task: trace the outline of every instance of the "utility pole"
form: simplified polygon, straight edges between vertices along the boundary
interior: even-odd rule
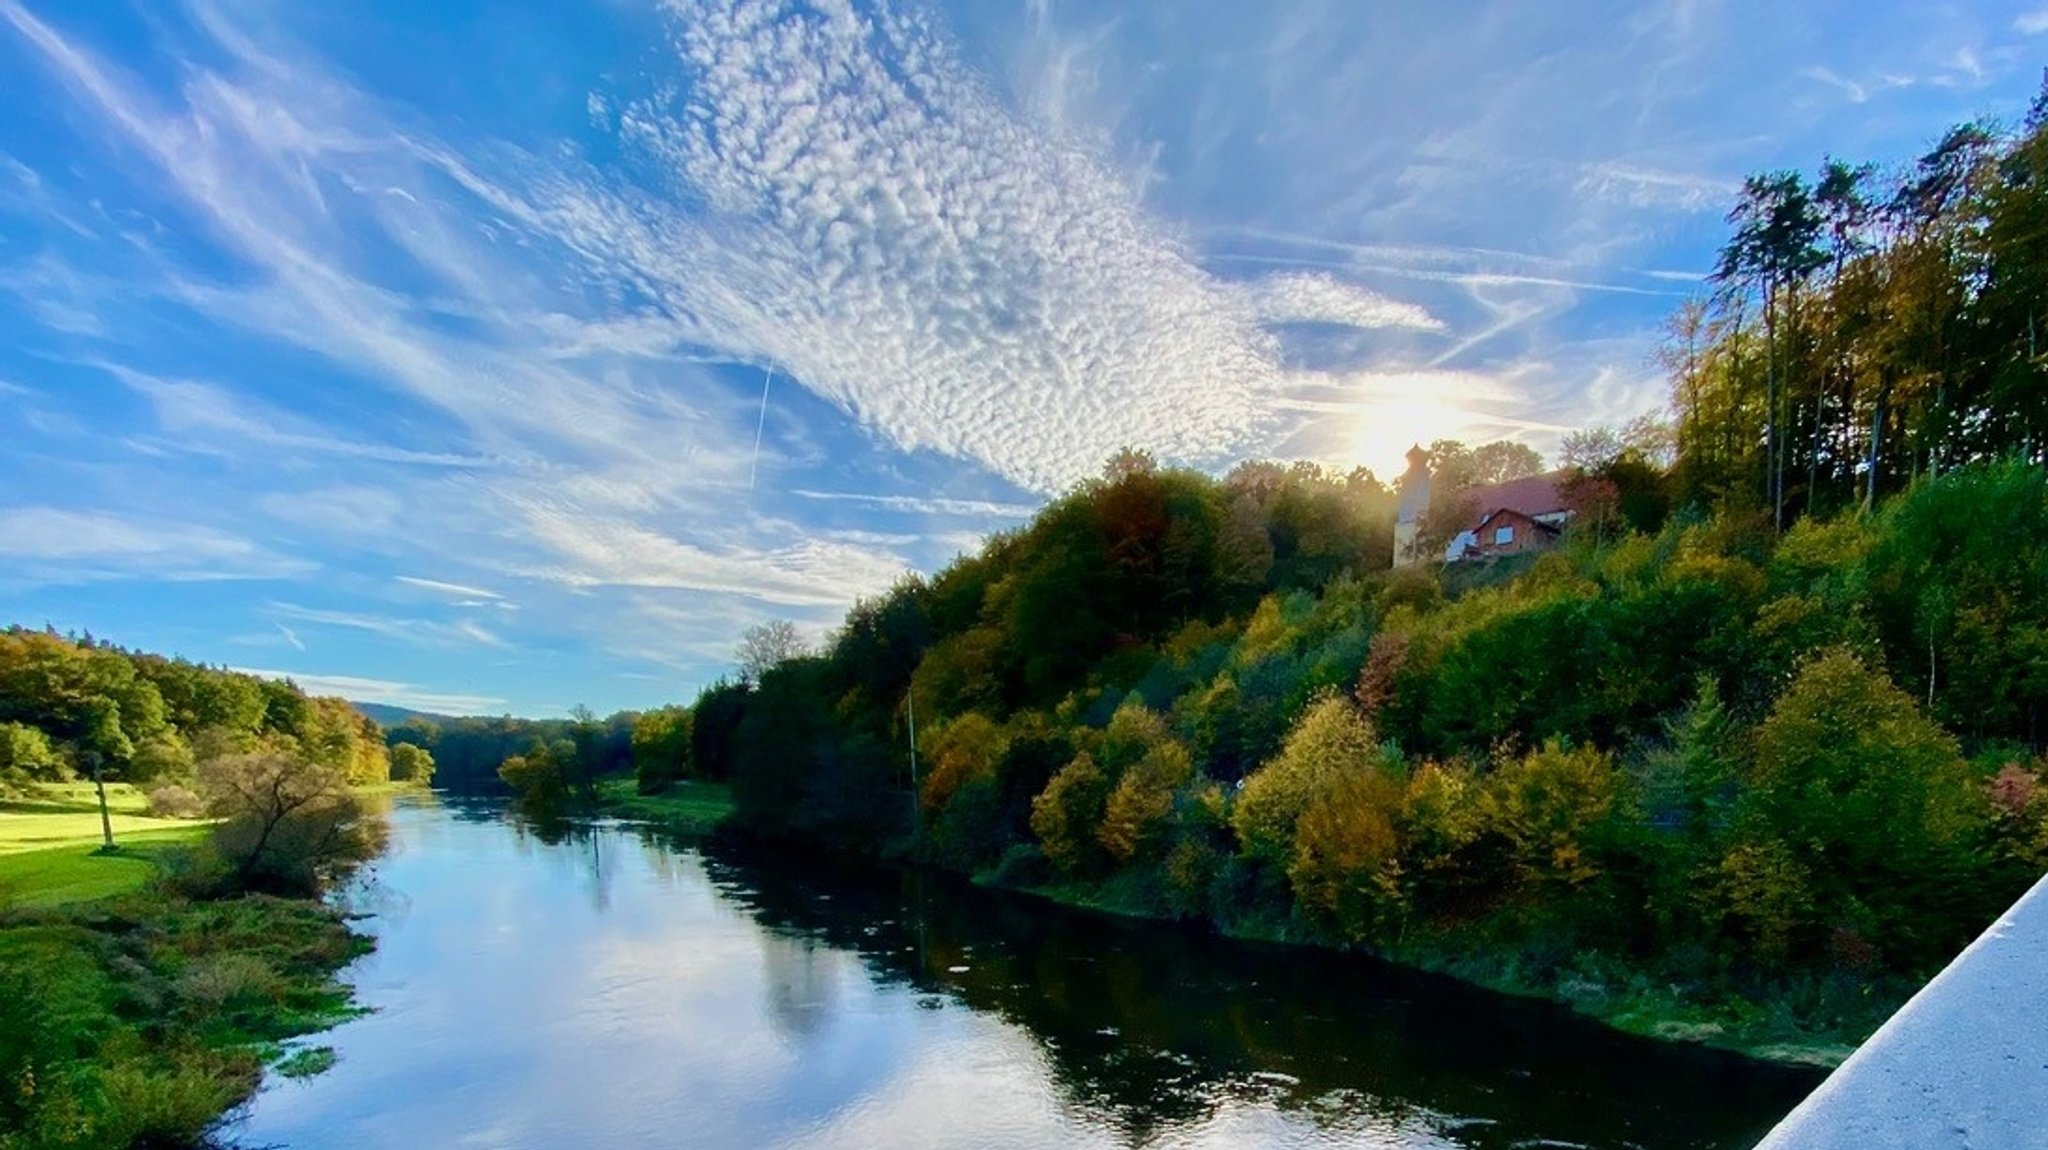
[[[100,853],[113,853],[117,849],[113,837],[109,809],[101,769],[101,754],[96,751],[87,751],[84,756],[91,772],[96,791],[103,832],[103,846]]]
[[[914,690],[906,690],[906,704],[908,712],[909,744],[909,760],[911,784],[911,801],[914,837],[921,839],[921,800],[918,777],[914,703]]]

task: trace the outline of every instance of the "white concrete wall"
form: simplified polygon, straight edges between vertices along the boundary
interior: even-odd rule
[[[2048,877],[2044,879],[1893,1016],[1760,1144],[1758,1150],[1946,1150],[2043,1150],[2048,1147]]]

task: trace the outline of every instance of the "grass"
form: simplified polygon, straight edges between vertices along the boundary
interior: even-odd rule
[[[357,1013],[334,974],[369,943],[350,932],[341,913],[316,902],[253,896],[199,903],[153,892],[97,902],[0,913],[0,1146],[99,1148],[202,1144],[220,1116],[255,1090],[267,1061],[280,1060],[279,1073],[314,1074],[334,1060],[322,1046],[288,1051],[285,1042]]]
[[[691,833],[706,833],[714,829],[733,812],[731,790],[723,784],[683,780],[659,795],[639,795],[633,778],[615,778],[598,781],[600,803],[606,812],[620,817],[647,820],[673,830]]]
[[[335,975],[371,942],[351,932],[344,914],[315,900],[250,895],[210,899],[189,898],[174,882],[157,882],[169,857],[206,836],[209,823],[153,818],[137,788],[113,783],[107,790],[118,850],[101,854],[101,822],[93,786],[75,783],[44,786],[28,797],[0,801],[0,1150],[22,1147],[120,1148],[206,1144],[222,1113],[246,1099],[260,1083],[266,1063],[285,1076],[316,1075],[335,1061],[332,1049],[290,1042],[360,1013]]]
[[[96,797],[91,783],[42,784],[31,796],[0,800],[0,855],[72,845],[99,846],[102,830]],[[131,834],[175,830],[194,831],[201,825],[190,821],[154,817],[148,813],[147,799],[137,787],[123,783],[110,783],[106,787],[112,826],[117,845]]]
[[[207,823],[151,817],[147,812],[147,800],[137,788],[127,784],[109,784],[106,789],[117,850],[112,854],[102,853],[102,827],[95,793],[91,783],[46,784],[30,797],[0,801],[0,905],[43,907],[108,898],[140,890],[153,875],[165,849],[197,842],[207,831]]]

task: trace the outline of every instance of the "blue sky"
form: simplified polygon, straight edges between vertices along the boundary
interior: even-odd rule
[[[1957,119],[2023,111],[2048,61],[2048,5],[2024,3],[1258,3],[758,3],[729,0],[363,0],[348,4],[0,1],[0,468],[0,617],[295,678],[319,690],[437,710],[545,714],[676,701],[724,671],[743,626],[788,617],[820,637],[851,600],[976,546],[1128,442],[1206,469],[1251,456],[1306,458],[1393,474],[1410,440],[1513,436],[1548,451],[1565,428],[1626,419],[1663,402],[1653,355],[1660,323],[1710,265],[1731,193],[1745,172],[1839,157],[1903,162]]]

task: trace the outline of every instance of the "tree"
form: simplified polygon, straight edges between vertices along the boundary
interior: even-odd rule
[[[640,794],[654,794],[664,791],[677,780],[691,774],[692,714],[686,707],[672,706],[644,712],[635,720],[632,731],[632,747],[636,778],[636,788]]]
[[[1598,473],[1620,457],[1625,448],[1621,434],[1613,428],[1603,425],[1575,430],[1567,433],[1561,442],[1560,457],[1566,469],[1587,473]]]
[[[1825,259],[1816,242],[1823,223],[1804,178],[1794,170],[1749,176],[1728,220],[1737,230],[1722,250],[1712,278],[1731,288],[1762,291],[1766,333],[1767,377],[1766,414],[1767,495],[1777,527],[1783,527],[1782,373],[1778,334],[1781,318],[1797,325],[1797,288]]]
[[[1044,847],[1045,855],[1062,871],[1072,876],[1092,870],[1099,862],[1102,850],[1096,837],[1111,784],[1094,758],[1083,751],[1056,774],[1033,803],[1029,825]]]
[[[551,743],[536,739],[525,753],[507,758],[498,768],[498,775],[514,792],[515,799],[522,811],[537,818],[557,818],[567,807],[571,794],[571,775],[577,755],[576,745],[570,739],[558,739]]]
[[[1375,770],[1341,776],[1317,792],[1299,820],[1286,873],[1297,902],[1329,921],[1342,938],[1371,941],[1403,913],[1401,840],[1396,821],[1401,812],[1404,784],[1394,774]]]
[[[1311,704],[1289,734],[1280,754],[1246,779],[1231,820],[1246,856],[1283,870],[1293,860],[1296,827],[1318,796],[1345,778],[1362,776],[1380,768],[1381,754],[1370,725],[1346,699],[1330,694]]]
[[[230,889],[301,895],[315,893],[349,869],[373,856],[381,846],[381,825],[367,816],[340,771],[292,754],[270,752],[214,758],[198,765],[198,784],[209,815],[220,820],[213,833],[212,846],[226,867],[226,884]]]
[[[776,620],[746,628],[735,652],[742,682],[750,685],[757,684],[766,672],[781,663],[807,653],[807,648],[800,636],[794,623],[787,620]]]
[[[1543,469],[1542,456],[1527,445],[1509,440],[1501,440],[1482,444],[1471,452],[1473,482],[1480,484],[1496,484],[1539,474]]]
[[[0,786],[20,786],[35,782],[62,781],[69,773],[46,734],[38,728],[19,723],[0,723]]]
[[[1965,889],[1972,851],[1990,816],[1988,798],[1972,778],[1953,738],[1927,719],[1909,696],[1846,650],[1834,650],[1803,665],[1756,732],[1756,761],[1745,800],[1746,814],[1762,824],[1813,884],[1812,923],[1857,930],[1905,965],[1935,959],[1980,926],[1991,911]]]
[[[397,743],[390,748],[391,759],[390,776],[393,781],[425,784],[431,780],[434,770],[433,756],[424,748],[412,743]]]

